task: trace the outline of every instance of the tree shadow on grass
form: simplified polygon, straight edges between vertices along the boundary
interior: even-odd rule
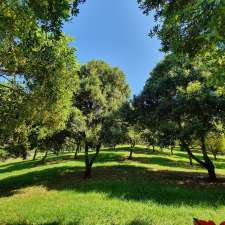
[[[84,162],[84,155],[78,155],[77,159],[74,159],[74,158],[73,154],[64,153],[66,154],[61,154],[58,156],[54,154],[50,154],[43,163],[40,158],[36,159],[35,161],[31,160],[23,160],[25,161],[6,163],[0,166],[0,174],[7,173],[18,171],[32,168],[37,167],[41,167],[45,164],[56,164],[68,161],[75,161],[73,162],[79,161]],[[106,153],[102,152],[99,156],[97,160],[98,163],[103,163],[115,161],[116,162],[122,162],[126,159],[125,158],[117,153]],[[95,153],[94,152],[90,152],[90,156]]]
[[[139,146],[137,146],[133,148],[133,152],[137,154],[150,154],[152,151],[150,149],[143,147]],[[120,147],[117,147],[115,150],[111,148],[107,148],[102,151],[110,152],[108,151],[113,152],[128,152],[130,151],[130,147],[128,146],[124,146]]]
[[[20,170],[28,169],[33,167],[36,166],[37,162],[35,161],[29,160],[25,160],[27,161],[23,160],[25,161],[15,162],[9,163],[1,165],[0,169],[0,173],[5,173],[12,172]]]
[[[153,225],[153,223],[151,223],[138,219],[136,219],[132,221],[127,224],[128,225]]]
[[[133,159],[132,160],[140,163],[153,165],[157,165],[169,167],[175,168],[178,167],[186,169],[195,169],[200,167],[200,166],[196,164],[192,166],[187,162],[180,160],[172,160],[168,158],[158,157],[152,156],[154,157],[133,157]]]
[[[0,187],[0,197],[6,197],[16,194],[20,194],[23,188],[34,186],[43,186],[47,188],[47,190],[72,191],[83,193],[95,192],[104,193],[110,198],[117,198],[122,200],[145,201],[152,201],[166,205],[180,205],[184,204],[189,205],[195,205],[204,204],[215,207],[220,206],[225,204],[225,180],[220,184],[212,184],[208,183],[196,173],[175,172],[161,171],[153,171],[146,168],[126,165],[122,165],[118,166],[99,166],[93,168],[93,178],[88,180],[83,180],[83,167],[73,167],[66,166],[44,169],[40,171],[35,171],[25,174],[6,178],[1,180]]]

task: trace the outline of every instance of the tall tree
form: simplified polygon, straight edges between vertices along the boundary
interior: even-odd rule
[[[111,67],[103,61],[92,61],[87,64],[81,67],[80,76],[80,89],[78,93],[74,95],[74,106],[79,109],[82,113],[85,123],[85,130],[83,134],[85,145],[85,177],[87,178],[91,176],[91,172],[92,166],[99,153],[102,143],[103,129],[103,125],[107,118],[119,108],[129,95],[129,88],[125,81],[125,77],[123,73],[120,69]],[[89,154],[89,149],[95,147],[95,154],[91,157]]]
[[[147,82],[141,95],[135,99],[135,105],[143,116],[139,118],[149,117],[149,124],[152,123],[160,130],[161,125],[171,127],[175,130],[176,137],[180,140],[182,146],[191,156],[195,160],[203,167],[207,169],[210,180],[215,180],[216,178],[214,165],[208,155],[205,142],[207,134],[215,128],[218,122],[224,122],[225,108],[225,96],[218,92],[214,85],[210,80],[209,74],[194,65],[187,59],[177,60],[175,55],[169,55],[160,63],[156,66]],[[193,138],[200,140],[203,160],[199,159],[191,150],[189,146]]]
[[[78,83],[77,78],[77,71],[79,68],[76,58],[74,57],[75,49],[69,47],[70,38],[66,37],[61,31],[63,22],[69,20],[71,16],[78,14],[78,5],[85,1],[79,0],[72,1],[68,0],[45,0],[35,1],[25,0],[21,1],[17,0],[7,0],[0,3],[0,78],[3,82],[0,85],[2,87],[0,95],[4,95],[5,89],[9,89],[16,97],[22,93],[23,97],[20,103],[20,111],[17,110],[17,121],[18,128],[23,123],[31,127],[36,124],[41,128],[40,135],[44,136],[64,127],[66,121],[70,110],[72,95],[76,88]],[[7,120],[7,128],[11,127],[9,124],[12,119]],[[4,102],[5,106],[10,103]],[[0,124],[2,129],[4,124]]]
[[[155,22],[156,24],[153,28],[150,33],[151,36],[156,35],[161,41],[163,52],[173,52],[181,58],[187,56],[198,61],[199,59],[201,66],[213,74],[214,84],[216,83],[221,92],[225,92],[225,85],[224,87],[225,79],[225,33],[224,29],[225,11],[225,4],[224,0],[198,0],[194,1],[180,0],[136,0],[145,14],[148,14],[152,11],[155,15]]]

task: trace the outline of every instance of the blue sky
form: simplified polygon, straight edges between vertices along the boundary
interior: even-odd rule
[[[77,57],[82,64],[94,59],[100,59],[105,61],[111,65],[116,66],[122,69],[131,88],[133,94],[137,95],[142,89],[151,69],[163,58],[163,53],[159,52],[160,45],[160,41],[155,38],[151,39],[148,35],[149,30],[154,24],[152,16],[147,16],[143,15],[136,2],[136,0],[87,0],[88,2],[81,6],[80,14],[64,26],[64,32],[75,38],[75,42],[73,44],[77,49]]]

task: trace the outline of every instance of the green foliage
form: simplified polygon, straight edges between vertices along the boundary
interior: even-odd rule
[[[131,147],[135,147],[136,144],[140,144],[141,142],[141,133],[140,129],[136,126],[131,126],[128,128],[127,135],[127,140],[131,145]]]
[[[225,152],[225,139],[224,135],[218,132],[211,132],[207,135],[206,142],[206,146],[207,150],[211,152],[214,156],[215,159],[217,159],[218,152],[219,153],[220,153],[224,154]]]
[[[115,148],[117,146],[115,145],[124,144],[127,140],[126,136],[127,132],[127,125],[126,125],[118,112],[117,112],[115,113],[114,113],[110,116],[104,121],[102,129],[101,138],[103,142],[104,145],[110,146]]]
[[[157,1],[153,0],[137,0],[141,8],[146,15],[152,11],[154,11],[157,24],[152,31],[151,34],[156,34],[162,42],[162,49],[165,51],[171,51],[175,53],[188,53],[191,55],[195,55],[203,51],[208,51],[210,49],[215,47],[224,51],[225,37],[223,25],[223,21],[225,20],[225,4],[223,0],[208,0],[204,1],[200,0],[195,1],[177,0],[167,1],[161,0]]]
[[[150,34],[153,35],[157,35],[162,44],[162,50],[165,52],[171,52],[177,55],[182,61],[182,58],[187,56],[198,61],[198,66],[204,67],[207,72],[213,75],[211,79],[215,85],[219,86],[218,91],[220,94],[224,95],[225,71],[224,72],[225,64],[225,34],[223,25],[225,18],[225,4],[224,0],[198,0],[194,1],[178,0],[165,1],[161,0],[157,1],[153,0],[137,0],[144,13],[147,14],[153,11],[155,15],[155,20],[156,24]]]
[[[85,125],[80,126],[85,129],[85,135],[88,141],[96,143],[101,138],[102,126],[105,120],[114,112],[119,109],[122,104],[127,98],[129,94],[129,88],[126,83],[124,74],[117,68],[112,68],[107,64],[102,61],[91,61],[86,65],[82,65],[80,73],[80,88],[78,92],[74,97],[74,106],[79,109],[82,113],[81,117],[83,122],[85,119]]]
[[[4,109],[0,111],[1,118],[7,122],[0,121],[0,128],[2,132],[1,142],[3,142],[11,136],[13,136],[14,131],[22,126],[26,126],[30,129],[39,129],[39,137],[43,139],[46,135],[50,135],[56,131],[64,128],[66,122],[71,108],[71,101],[73,93],[78,86],[77,73],[79,66],[74,56],[75,50],[69,46],[71,39],[65,36],[61,32],[62,23],[70,18],[71,14],[78,14],[78,4],[85,1],[76,0],[72,1],[67,0],[59,1],[50,1],[46,0],[36,1],[14,1],[8,0],[0,3],[0,78],[4,81],[0,84],[1,88],[0,93],[1,103],[4,104]]]
[[[85,0],[50,0],[40,0],[36,1],[26,0],[21,1],[17,0],[5,0],[0,3],[1,14],[0,15],[1,19],[0,26],[0,36],[4,35],[4,31],[8,28],[9,32],[15,32],[19,33],[23,30],[29,32],[32,27],[34,29],[38,26],[46,32],[50,32],[57,36],[61,33],[62,26],[64,21],[68,21],[72,15],[76,16],[79,12],[78,5],[85,2]],[[30,33],[30,37],[34,37],[35,33]]]
[[[118,110],[128,97],[130,92],[123,73],[120,69],[111,67],[103,61],[92,61],[82,66],[79,73],[80,85],[79,91],[74,93],[73,102],[74,109],[69,120],[67,128],[72,135],[76,139],[78,143],[84,142],[85,150],[86,177],[91,177],[91,169],[92,165],[100,151],[101,146],[104,142],[104,137],[106,133],[105,129],[108,129],[105,124],[109,122],[110,118]],[[96,148],[96,154],[89,160],[89,148]]]
[[[147,146],[151,146],[155,147],[153,146],[157,145],[157,140],[156,135],[152,131],[148,129],[144,129],[141,134],[141,137],[142,143],[146,145]]]
[[[6,150],[4,148],[0,147],[0,161],[3,161],[7,159],[8,158],[8,154]]]
[[[147,82],[141,95],[134,100],[134,105],[139,111],[139,120],[148,127],[156,130],[161,137],[162,143],[172,144],[177,139],[187,147],[194,138],[200,140],[205,162],[203,163],[192,155],[201,165],[207,168],[209,163],[212,167],[214,166],[207,155],[204,143],[207,134],[215,129],[218,122],[223,123],[225,112],[225,100],[224,96],[218,95],[214,83],[211,81],[210,76],[206,76],[205,72],[201,67],[197,67],[196,65],[186,58],[181,59],[177,59],[175,55],[169,55],[160,63],[156,66]]]

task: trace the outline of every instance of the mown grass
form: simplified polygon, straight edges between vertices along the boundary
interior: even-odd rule
[[[127,160],[127,147],[120,147],[115,152],[107,149],[102,151],[93,169],[93,179],[83,180],[84,162],[82,153],[77,160],[73,160],[73,154],[68,153],[58,156],[50,155],[45,164],[40,164],[38,158],[35,162],[31,161],[11,160],[0,164],[0,224],[25,224],[39,224],[52,225],[56,224],[93,225],[178,225],[191,225],[193,217],[215,220],[218,224],[225,219],[225,184],[222,180],[219,184],[209,183],[205,180],[205,171],[196,165],[192,167],[188,164],[188,158],[185,153],[178,151],[172,156],[167,152],[161,152],[153,153],[140,146],[135,149],[133,160]],[[217,172],[222,178],[225,174],[225,158],[220,156],[216,164]]]

